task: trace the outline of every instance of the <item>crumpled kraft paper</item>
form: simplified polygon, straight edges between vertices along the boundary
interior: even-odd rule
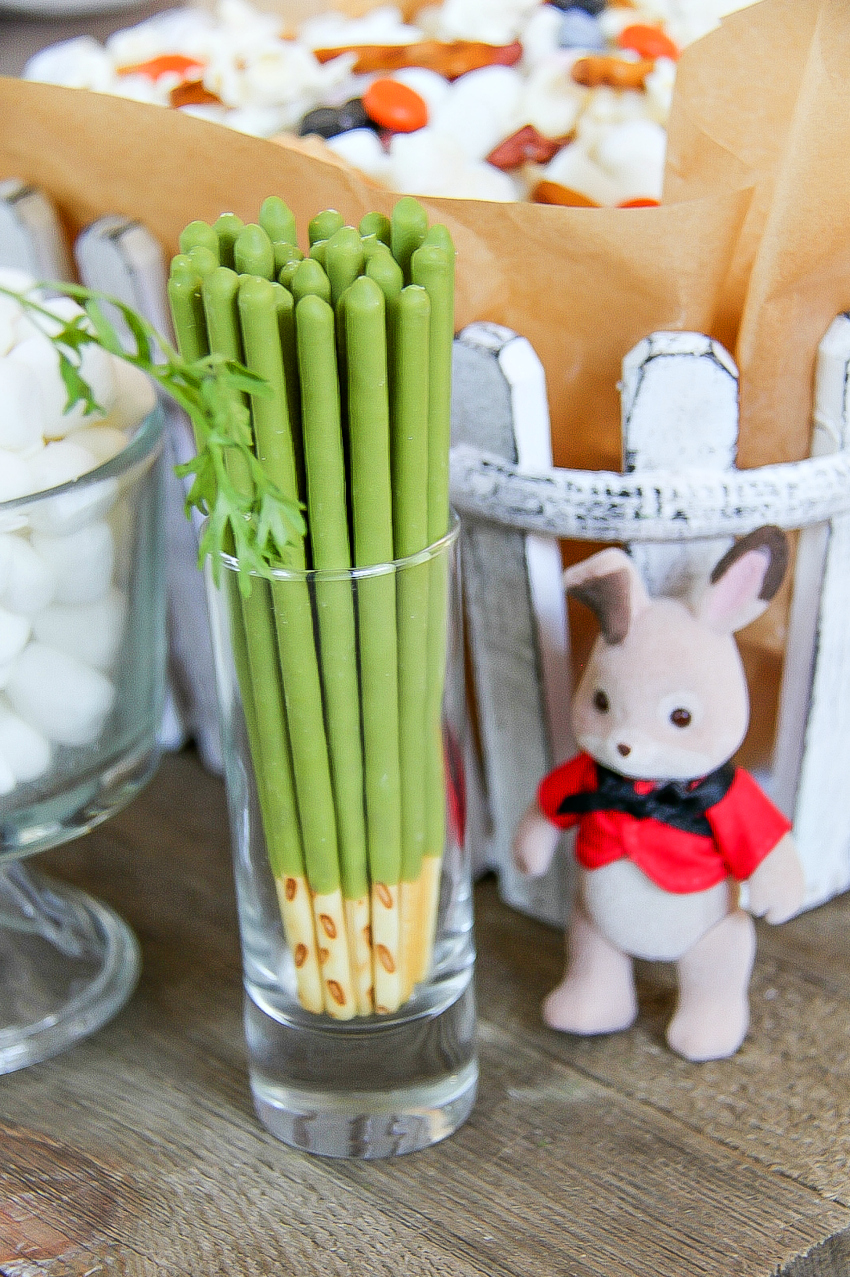
[[[616,386],[623,354],[651,330],[665,328],[713,331],[727,264],[734,250],[750,197],[747,192],[727,191],[658,209],[604,210],[436,199],[423,200],[432,219],[448,224],[458,252],[457,324],[484,319],[508,325],[531,340],[547,370],[556,464],[620,468],[619,400]],[[369,209],[389,211],[397,197],[351,171],[293,146],[252,138],[174,111],[84,91],[0,78],[0,176],[32,180],[54,199],[72,232],[107,212],[139,218],[173,253],[181,227],[194,218],[213,219],[226,209],[254,222],[263,198],[279,193],[293,209],[303,236],[310,218],[322,208],[337,207],[354,224]]]

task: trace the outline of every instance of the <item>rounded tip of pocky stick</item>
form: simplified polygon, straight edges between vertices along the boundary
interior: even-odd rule
[[[266,198],[262,203],[259,214],[259,224],[266,232],[273,243],[282,242],[294,245],[296,241],[296,221],[293,213],[280,197],[272,195]]]
[[[196,245],[189,251],[189,259],[193,267],[203,279],[219,266],[218,254],[203,245]]]
[[[362,248],[365,260],[368,261],[371,257],[379,254],[391,256],[391,252],[389,246],[377,236],[373,235],[362,236]]]
[[[215,230],[203,220],[195,220],[187,225],[179,236],[179,245],[181,253],[187,254],[195,247],[203,247],[214,253],[217,259],[219,255],[219,240]]]
[[[235,242],[244,225],[243,220],[233,213],[222,213],[217,219],[212,228],[216,234],[219,247],[219,257],[222,265],[230,268],[234,267],[234,250]]]
[[[296,268],[292,275],[290,288],[297,303],[304,297],[311,294],[318,296],[330,304],[331,299],[331,286],[325,271],[318,261],[312,258],[305,258]]]
[[[440,248],[446,253],[450,261],[454,259],[455,253],[455,246],[448,228],[444,224],[436,223],[429,227],[423,241],[423,246],[432,246]]]
[[[246,224],[239,233],[234,244],[234,268],[241,274],[262,276],[269,280],[275,276],[275,266],[274,251],[271,240],[260,224]]]
[[[387,216],[378,212],[370,212],[363,217],[359,224],[359,233],[363,239],[374,236],[388,247],[391,243],[391,222]]]
[[[404,284],[403,273],[401,268],[390,253],[375,253],[366,264],[366,275],[380,287],[388,303],[393,302],[401,294]]]
[[[324,267],[325,265],[325,256],[328,239],[322,239],[314,242],[310,248],[309,256],[320,263]]]
[[[328,209],[318,213],[308,224],[308,236],[311,246],[318,241],[328,239],[345,224],[342,215],[334,209]]]
[[[332,304],[336,304],[341,296],[349,286],[362,272],[364,265],[364,256],[361,237],[353,227],[343,226],[325,244],[325,267],[331,287]]]
[[[405,196],[397,202],[393,209],[391,220],[391,247],[393,256],[402,268],[407,282],[410,278],[410,263],[412,255],[424,241],[428,228],[427,214],[421,204],[411,196]]]
[[[283,267],[292,262],[297,263],[304,259],[304,254],[298,246],[292,243],[275,240],[273,244],[274,257],[276,272],[279,274]]]

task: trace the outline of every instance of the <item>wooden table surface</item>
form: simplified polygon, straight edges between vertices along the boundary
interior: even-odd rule
[[[166,758],[154,782],[130,807],[85,839],[40,858],[39,864],[113,903],[134,926],[144,951],[141,986],[111,1025],[61,1056],[0,1079],[0,1273],[7,1277],[92,1277],[96,1274],[167,1274],[171,1277],[473,1277],[727,1277],[816,1277],[850,1273],[850,1164],[850,967],[845,936],[850,914],[847,896],[776,930],[763,927],[753,986],[753,1031],[735,1060],[695,1066],[671,1055],[662,1042],[673,994],[668,968],[646,964],[639,969],[640,1019],[626,1034],[586,1041],[550,1031],[540,1021],[539,1002],[561,973],[562,939],[555,931],[506,909],[489,879],[476,888],[481,1094],[469,1123],[442,1145],[392,1162],[332,1162],[291,1150],[266,1133],[253,1114],[247,1083],[241,1023],[240,964],[223,786],[188,752]]]

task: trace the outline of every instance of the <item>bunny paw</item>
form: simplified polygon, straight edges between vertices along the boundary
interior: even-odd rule
[[[591,987],[579,980],[567,978],[548,995],[543,1004],[543,1018],[551,1028],[583,1035],[596,1035],[624,1030],[632,1024],[637,1014],[637,1004],[633,986],[601,989],[596,981]]]
[[[683,1008],[677,1011],[667,1029],[667,1041],[672,1050],[695,1063],[730,1057],[739,1049],[746,1035],[749,1023],[749,1009],[747,997],[732,997],[726,1001]]]

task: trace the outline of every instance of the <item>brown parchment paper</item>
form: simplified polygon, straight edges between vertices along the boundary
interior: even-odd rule
[[[649,332],[661,328],[713,331],[727,265],[738,237],[750,194],[735,189],[658,209],[602,210],[435,199],[423,201],[433,219],[447,223],[458,249],[457,326],[482,318],[508,325],[529,338],[544,363],[548,382],[556,464],[620,468],[618,381],[623,354]],[[277,192],[290,204],[304,233],[310,218],[320,209],[334,206],[352,223],[371,208],[389,211],[396,197],[344,168],[296,148],[253,138],[165,109],[77,90],[0,78],[0,177],[19,177],[36,183],[55,200],[72,233],[107,211],[141,219],[172,253],[183,225],[195,218],[213,219],[225,209],[253,222],[266,195]]]
[[[682,58],[670,127],[665,197],[674,200],[754,183],[754,196],[733,256],[716,334],[733,350],[741,373],[741,426],[739,464],[747,467],[807,456],[810,435],[813,369],[817,346],[833,317],[850,306],[850,143],[850,7],[845,0],[766,0],[727,18],[720,29],[687,51]]]

